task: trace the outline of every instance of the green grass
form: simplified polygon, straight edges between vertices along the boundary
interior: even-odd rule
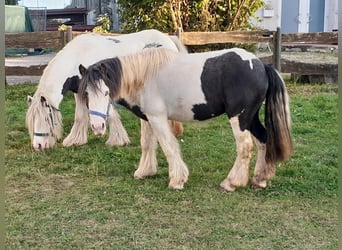
[[[26,111],[26,96],[34,93],[36,85],[6,86],[6,148],[5,152],[6,174],[6,222],[7,226],[6,241],[7,249],[337,249],[338,240],[337,233],[338,222],[337,213],[337,178],[338,174],[337,159],[337,87],[332,85],[297,85],[289,83],[288,88],[291,98],[291,107],[293,126],[294,154],[288,161],[277,164],[277,172],[265,190],[256,191],[248,187],[239,189],[233,193],[220,192],[219,184],[227,175],[235,159],[235,145],[227,118],[223,116],[204,123],[185,124],[185,132],[180,141],[183,157],[190,170],[189,180],[182,191],[169,190],[167,164],[162,152],[158,151],[159,170],[156,176],[140,181],[132,178],[140,157],[139,135],[139,120],[124,109],[119,110],[123,122],[133,144],[123,148],[105,146],[106,138],[99,138],[91,135],[88,144],[80,147],[62,148],[60,141],[55,148],[44,152],[35,152],[31,149],[29,136],[24,124]],[[61,104],[65,134],[69,132],[73,121],[74,103],[73,98],[70,94]],[[252,164],[251,175],[254,168]]]

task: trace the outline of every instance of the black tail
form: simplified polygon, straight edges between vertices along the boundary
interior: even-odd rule
[[[266,148],[266,162],[274,162],[284,160],[288,158],[292,154],[291,125],[289,105],[289,100],[286,88],[284,82],[278,72],[270,65],[265,65],[265,68],[268,79],[269,84],[266,96],[265,119],[265,124],[267,137]]]

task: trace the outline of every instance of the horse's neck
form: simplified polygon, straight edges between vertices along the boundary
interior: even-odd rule
[[[59,60],[59,58],[55,58],[58,60],[51,61],[44,71],[39,83],[36,93],[45,97],[54,107],[59,108],[59,105],[63,98],[62,92],[63,86],[67,78],[78,74],[78,68],[73,61],[66,62],[65,60]]]

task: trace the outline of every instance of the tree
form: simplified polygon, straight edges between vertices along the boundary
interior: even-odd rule
[[[218,31],[241,30],[249,30],[254,28],[250,23],[250,18],[255,16],[255,12],[261,7],[265,5],[264,1],[260,0],[199,0],[195,1],[183,0],[169,0],[165,1],[155,0],[119,0],[120,10],[120,16],[123,30],[127,32],[132,32],[145,29],[154,28],[166,32],[170,32],[175,31],[180,28],[185,31]]]

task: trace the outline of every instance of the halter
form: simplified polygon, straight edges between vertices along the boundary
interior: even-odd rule
[[[43,137],[49,136],[51,134],[49,133],[40,133],[34,132],[34,134],[33,132],[34,136]]]
[[[103,118],[106,122],[109,116],[109,112],[111,104],[116,103],[111,99],[110,98],[107,106],[107,110],[106,113],[98,112],[100,111],[91,110],[89,109],[88,113],[92,115],[98,116],[102,118]]]
[[[49,109],[49,118],[50,116],[52,126],[54,126],[54,121],[52,113],[52,108],[57,111],[60,112],[60,110],[56,108],[55,108],[49,104],[47,104],[47,106]],[[39,137],[46,137],[50,136],[50,133],[43,133],[37,132],[33,132],[33,135]],[[51,136],[55,136],[54,135],[51,128],[50,127],[51,135]]]

